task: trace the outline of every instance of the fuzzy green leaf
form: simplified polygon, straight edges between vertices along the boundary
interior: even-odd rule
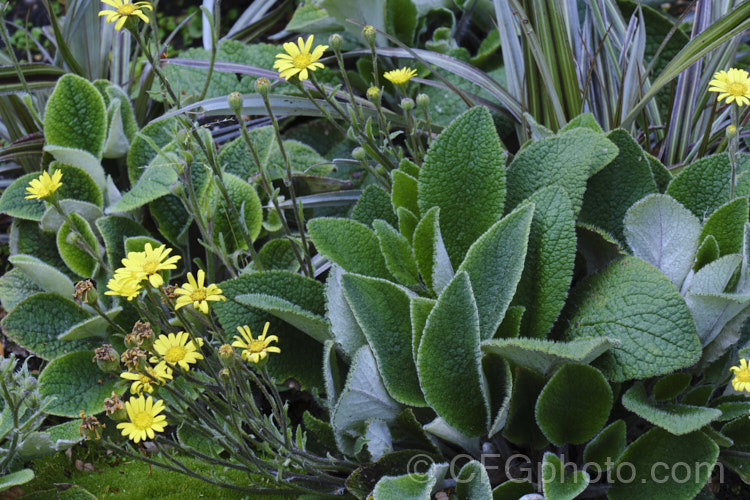
[[[492,491],[489,478],[486,470],[483,464],[475,460],[472,460],[464,465],[461,469],[456,480],[456,496],[458,500],[490,499],[492,496]]]
[[[663,401],[675,398],[677,396],[685,391],[689,387],[693,377],[688,373],[682,373],[678,372],[666,376],[657,381],[654,385],[653,390],[653,396],[656,401]]]
[[[193,218],[189,211],[185,209],[183,202],[176,196],[172,194],[158,198],[148,204],[150,214],[156,222],[160,233],[170,242],[176,246],[184,246],[187,242],[188,232],[193,220]]]
[[[485,433],[489,423],[489,408],[481,371],[479,344],[479,322],[477,306],[473,296],[471,283],[467,274],[460,271],[443,291],[427,320],[417,356],[417,364],[420,382],[426,401],[447,423],[468,436],[477,436]],[[461,401],[460,406],[455,403]]]
[[[593,439],[587,444],[584,450],[584,462],[589,464],[596,465],[599,470],[603,471],[608,469],[607,463],[610,467],[619,458],[624,451],[627,443],[626,432],[626,426],[624,420],[617,420],[605,428]]]
[[[666,193],[671,196],[687,208],[696,216],[702,220],[706,219],[717,209],[729,201],[730,190],[729,186],[731,174],[731,166],[727,153],[704,157],[685,167],[669,184]]]
[[[42,287],[27,274],[19,268],[14,268],[4,273],[0,278],[0,303],[7,312],[11,312],[18,303],[36,293],[45,291]]]
[[[747,198],[737,198],[715,210],[705,222],[699,238],[701,242],[709,235],[713,236],[717,241],[720,251],[721,256],[741,252],[743,243],[744,225],[748,221],[749,207]]]
[[[398,225],[400,233],[406,237],[409,241],[413,241],[413,238],[415,230],[419,221],[417,217],[410,211],[402,207],[397,210],[398,218]]]
[[[439,207],[434,207],[428,211],[414,229],[413,240],[413,249],[418,268],[424,282],[437,296],[454,276],[453,269],[442,237],[439,220]]]
[[[308,222],[308,232],[319,253],[349,272],[387,279],[391,279],[392,277],[386,266],[385,260],[381,251],[378,239],[374,232],[364,225],[353,220],[338,218],[316,218]]]
[[[70,277],[75,279],[78,277],[68,269],[61,257],[57,249],[55,233],[47,232],[42,231],[38,223],[31,221],[27,221],[20,219],[15,219],[11,225],[10,251],[11,255],[21,254],[32,255],[44,262],[63,272]]]
[[[529,481],[525,479],[512,479],[504,482],[497,486],[493,491],[492,500],[517,500],[525,495],[534,493],[536,490],[534,485]]]
[[[236,295],[233,299],[241,304],[254,307],[266,311],[283,320],[309,335],[313,338],[322,343],[330,339],[330,335],[328,331],[328,324],[324,317],[309,311],[283,298],[264,294],[253,293],[253,294]]]
[[[139,131],[132,141],[127,157],[128,175],[131,185],[135,185],[142,174],[156,157],[158,153],[152,146],[152,142],[157,148],[162,148],[173,141],[177,128],[177,120],[173,118],[162,120],[147,125]]]
[[[418,181],[418,204],[420,213],[425,214],[433,207],[441,207],[440,227],[451,262],[455,269],[463,260],[465,254],[474,241],[502,216],[505,198],[504,150],[498,138],[490,113],[483,107],[474,107],[459,116],[433,142],[424,160]]]
[[[101,159],[107,130],[107,116],[103,98],[94,86],[85,79],[72,74],[66,74],[58,80],[56,87],[49,99],[45,110],[44,123],[45,140],[48,144],[84,150]]]
[[[41,394],[45,396],[55,396],[56,400],[46,409],[49,414],[80,419],[79,412],[83,411],[86,415],[94,415],[104,411],[103,401],[114,391],[118,378],[104,374],[92,360],[94,356],[94,351],[78,351],[56,358],[44,369],[39,379],[39,389]]]
[[[106,175],[99,159],[87,151],[81,149],[77,149],[60,146],[48,145],[44,147],[44,151],[52,155],[59,164],[72,166],[81,169],[91,177],[99,189],[103,191],[106,187]],[[65,177],[63,177],[63,188],[65,184]]]
[[[170,186],[174,183],[178,181],[177,173],[173,167],[163,162],[157,161],[146,169],[131,190],[125,193],[120,201],[106,210],[107,214],[126,212],[137,209],[147,203],[166,195],[170,193]]]
[[[501,431],[507,420],[512,391],[512,375],[510,364],[503,358],[496,354],[485,354],[482,358],[482,363],[483,371],[487,381],[490,405],[490,413],[492,420],[488,436],[491,437]]]
[[[411,299],[410,309],[410,313],[412,329],[412,351],[415,363],[419,346],[428,317],[436,302],[436,300],[422,297],[415,297]]]
[[[148,236],[148,232],[142,225],[130,218],[119,216],[108,216],[100,218],[96,221],[96,225],[104,241],[109,265],[113,269],[120,268],[122,259],[126,257],[124,246],[124,242],[127,238],[138,236]]]
[[[56,293],[64,297],[72,297],[74,293],[74,285],[72,280],[67,276],[54,267],[33,256],[20,254],[12,256],[8,259],[15,267],[21,270],[37,284],[44,291]]]
[[[66,265],[75,273],[85,278],[93,277],[97,269],[98,264],[96,259],[89,254],[81,245],[81,235],[88,246],[95,255],[99,255],[99,243],[88,222],[77,214],[69,214],[69,219],[73,223],[80,234],[75,233],[67,221],[61,226],[57,234],[57,247],[60,254]]]
[[[42,200],[32,199],[24,199],[28,194],[26,190],[32,180],[39,177],[40,173],[29,173],[18,178],[4,190],[0,199],[0,212],[1,212],[13,217],[35,221],[40,221],[45,212],[45,204]]]
[[[30,350],[42,359],[51,360],[69,352],[90,348],[98,345],[87,340],[77,341],[58,341],[58,336],[73,326],[90,317],[90,315],[84,311],[73,301],[53,293],[38,293],[18,303],[11,313],[2,320],[1,324],[6,335],[18,344]],[[39,313],[44,310],[44,314]]]
[[[626,257],[611,264],[603,271],[589,279],[576,290],[569,301],[568,327],[564,333],[564,339],[570,340],[588,337],[607,337],[619,340],[621,344],[613,348],[594,363],[612,381],[622,381],[665,374],[693,364],[700,358],[701,346],[689,311],[684,300],[669,279],[652,266],[635,257]]]
[[[214,226],[213,230],[214,242],[218,244],[223,236],[228,253],[240,248],[246,248],[252,242],[246,242],[239,222],[227,207],[227,202],[220,193],[218,187],[214,184],[208,190],[206,195],[213,218]],[[243,180],[231,174],[225,173],[222,178],[230,198],[234,204],[238,213],[243,217],[250,238],[253,242],[261,232],[263,216],[260,200],[254,188]],[[244,212],[241,210],[244,205]]]
[[[103,316],[96,315],[77,324],[59,335],[57,339],[67,341],[95,337],[106,340],[110,323]],[[106,316],[112,320],[116,318],[123,309],[118,306],[106,312]]]
[[[340,266],[335,264],[331,267],[326,284],[326,316],[330,324],[330,330],[337,343],[347,356],[353,357],[357,350],[367,343],[365,336],[355,317],[350,305],[344,294],[342,282],[342,278],[345,272]]]
[[[608,492],[608,497],[612,500],[628,500],[636,498],[647,498],[655,500],[680,499],[691,499],[701,490],[708,479],[719,452],[718,446],[707,436],[699,431],[679,436],[675,436],[661,429],[655,428],[641,436],[629,446],[614,466],[614,470],[626,463],[633,464],[624,468],[621,477],[617,477]],[[684,467],[674,468],[679,464],[689,464],[689,480],[683,482],[685,472]],[[671,473],[679,470],[683,474]]]
[[[412,352],[412,334],[410,318],[410,297],[405,291],[391,282],[349,274],[345,274],[342,278],[344,294],[358,323],[372,350],[385,386],[393,398],[402,403],[413,406],[424,406],[425,402],[420,387]]]
[[[535,418],[535,406],[537,398],[544,386],[546,381],[543,376],[520,367],[515,367],[513,379],[513,387],[506,424],[503,430],[503,435],[511,442],[515,444],[530,444],[538,449],[546,446],[549,442],[539,428]]]
[[[64,213],[68,215],[74,213],[80,216],[89,223],[93,229],[96,220],[103,216],[101,208],[93,204],[87,202],[75,200],[66,200],[59,201],[60,207]],[[40,223],[41,227],[44,231],[57,232],[65,221],[65,219],[55,207],[50,207],[45,213]]]
[[[419,286],[420,284],[416,261],[410,242],[390,225],[382,220],[376,220],[372,224],[379,241],[381,250],[384,256],[388,269],[397,280],[401,283],[408,286]]]
[[[6,474],[0,477],[0,492],[7,490],[15,486],[20,486],[33,480],[35,476],[32,469],[23,469]],[[429,487],[428,489],[428,495],[429,493]]]
[[[692,270],[697,271],[709,263],[714,261],[720,257],[720,251],[718,243],[712,235],[708,235],[701,244],[696,253],[695,262]]]
[[[543,490],[545,498],[549,500],[571,500],[575,498],[587,488],[590,480],[588,473],[582,470],[577,470],[568,477],[565,465],[558,456],[547,451],[544,455],[542,465],[542,474]]]
[[[381,219],[394,226],[397,221],[391,202],[389,194],[381,187],[374,185],[369,185],[363,191],[353,209],[351,217],[354,220],[370,227],[375,219]]]
[[[391,172],[392,180],[392,185],[391,198],[394,209],[398,210],[398,208],[403,207],[416,215],[420,214],[417,202],[418,198],[418,182],[416,178],[400,170],[395,170]]]

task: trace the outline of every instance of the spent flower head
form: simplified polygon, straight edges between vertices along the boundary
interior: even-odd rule
[[[191,272],[187,274],[188,282],[184,284],[179,288],[175,290],[175,293],[181,295],[175,302],[175,310],[187,305],[192,304],[195,309],[199,309],[204,315],[209,313],[208,301],[227,300],[222,294],[222,290],[215,284],[210,284],[204,287],[205,277],[205,272],[202,270],[198,270],[196,279]]]
[[[750,392],[750,366],[748,366],[748,360],[744,359],[740,359],[740,366],[734,366],[729,369],[736,375],[731,382],[733,387],[737,391],[742,391],[744,390]]]
[[[62,171],[56,168],[52,175],[45,171],[38,178],[31,180],[26,190],[27,195],[24,199],[49,199],[62,185],[61,181],[62,177]]]
[[[127,437],[137,443],[140,441],[154,438],[156,432],[163,432],[167,424],[165,415],[161,414],[165,407],[162,400],[154,401],[150,395],[147,399],[142,395],[135,397],[131,397],[125,404],[126,409],[129,421],[117,424],[117,428],[122,430],[122,435]]]
[[[80,413],[81,422],[79,426],[79,436],[85,436],[85,440],[101,440],[100,429],[106,428],[106,425],[100,423],[96,416],[86,416],[84,411],[80,410],[79,415]]]
[[[146,1],[141,1],[130,4],[130,0],[99,0],[103,3],[112,7],[117,10],[103,10],[99,12],[99,17],[107,15],[106,22],[109,24],[116,20],[115,28],[118,32],[130,18],[136,17],[149,24],[149,18],[144,14],[143,9],[153,10],[152,5]]]
[[[392,83],[396,85],[402,85],[406,83],[413,77],[417,75],[417,70],[412,68],[402,67],[402,68],[390,71],[384,73],[384,77]]]
[[[284,43],[283,47],[286,53],[276,55],[276,60],[273,66],[279,72],[279,76],[288,80],[292,77],[298,74],[300,80],[308,79],[309,75],[308,71],[315,71],[316,69],[323,68],[323,64],[317,62],[322,56],[328,45],[318,45],[311,51],[313,40],[313,35],[310,35],[305,42],[300,36],[296,45],[291,42]]]
[[[750,76],[746,70],[734,68],[732,68],[727,71],[720,71],[714,74],[713,78],[709,83],[709,91],[719,93],[718,100],[725,99],[728,104],[735,102],[740,107],[746,104],[750,104]]]
[[[268,353],[281,353],[280,348],[268,345],[272,342],[278,342],[278,336],[272,335],[267,337],[268,330],[270,323],[266,322],[264,327],[263,334],[255,340],[250,330],[249,326],[238,326],[237,329],[242,337],[234,336],[235,341],[231,345],[242,349],[241,357],[246,361],[256,364],[265,359]]]

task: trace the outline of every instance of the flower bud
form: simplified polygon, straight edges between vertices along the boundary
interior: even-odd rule
[[[230,108],[236,115],[240,115],[242,111],[243,101],[242,97],[240,93],[235,91],[228,95],[228,104]]]
[[[99,369],[106,373],[111,373],[115,374],[120,372],[120,355],[110,344],[104,344],[100,347],[95,349],[95,355],[92,361],[96,363]]]
[[[268,79],[264,77],[262,77],[255,81],[255,88],[257,93],[263,96],[267,96],[270,88],[270,83]]]
[[[376,104],[380,102],[381,97],[381,93],[379,88],[373,86],[368,88],[367,92],[367,96],[368,100]]]
[[[366,25],[362,31],[362,35],[369,45],[374,45],[377,33],[374,27],[370,25]]]
[[[429,107],[430,100],[429,96],[426,94],[418,94],[416,98],[416,102],[417,106],[421,109],[425,109]]]
[[[227,368],[233,366],[235,363],[235,353],[233,348],[229,344],[225,344],[220,346],[218,350],[218,355],[220,363],[223,367]]]
[[[329,46],[336,52],[337,52],[341,49],[343,42],[343,38],[340,34],[336,33],[333,34],[329,36]]]
[[[365,160],[367,155],[366,156],[366,151],[361,147],[356,147],[352,152],[352,156],[355,160],[360,161],[360,162]]]
[[[414,100],[410,98],[406,97],[401,100],[400,107],[405,111],[409,111],[414,109],[415,105]]]
[[[231,373],[229,369],[227,368],[223,368],[223,369],[219,371],[219,377],[223,383],[229,383],[231,380]]]
[[[726,137],[731,138],[737,135],[737,130],[736,126],[732,125],[729,125],[726,129]]]

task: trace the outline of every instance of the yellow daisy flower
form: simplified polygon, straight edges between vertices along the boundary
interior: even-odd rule
[[[746,104],[750,104],[750,76],[747,71],[740,69],[732,68],[727,71],[720,71],[714,74],[713,78],[709,83],[709,91],[719,93],[718,100],[726,99],[726,103],[736,102],[737,106],[742,106]]]
[[[146,243],[143,252],[130,252],[127,257],[121,260],[126,271],[118,270],[117,273],[131,272],[138,276],[138,282],[148,278],[151,285],[156,288],[160,287],[163,283],[162,271],[176,269],[175,263],[182,257],[178,256],[167,257],[173,249],[165,249],[166,245],[162,245],[154,249],[150,243]]]
[[[105,295],[116,295],[126,297],[130,301],[139,295],[141,288],[139,281],[123,275],[116,273],[115,277],[109,280],[107,284],[108,289],[105,293]]]
[[[138,397],[131,397],[125,405],[129,421],[117,424],[117,428],[122,430],[122,435],[127,437],[137,443],[142,440],[153,439],[156,432],[163,432],[168,423],[166,421],[166,416],[161,414],[165,407],[162,399],[155,402],[150,395],[147,399],[142,395]]]
[[[287,80],[299,73],[299,79],[304,80],[309,78],[308,70],[313,71],[319,68],[324,68],[323,64],[315,62],[322,57],[324,51],[329,47],[326,45],[319,45],[311,52],[313,40],[313,35],[310,35],[304,43],[302,37],[298,37],[297,45],[291,42],[284,43],[283,47],[287,54],[277,54],[273,67],[279,71],[279,75]]]
[[[237,327],[238,332],[242,335],[242,339],[238,336],[234,336],[235,341],[232,344],[233,347],[237,347],[243,349],[241,356],[244,360],[249,361],[256,364],[267,357],[267,353],[281,353],[280,348],[273,346],[268,347],[271,342],[278,342],[278,337],[274,335],[266,337],[270,323],[266,321],[263,333],[258,339],[254,339],[248,326]]]
[[[750,368],[746,359],[740,359],[740,367],[734,366],[729,369],[735,374],[735,376],[731,383],[733,387],[736,391],[742,391],[744,390],[750,392]]]
[[[199,309],[204,315],[209,313],[208,301],[217,301],[222,300],[226,301],[226,297],[222,296],[222,291],[215,283],[204,287],[205,273],[202,269],[197,271],[197,281],[191,272],[187,274],[188,283],[183,284],[180,288],[176,289],[175,293],[181,295],[175,302],[175,310],[191,303],[195,309]]]
[[[101,0],[101,2],[115,8],[117,10],[104,10],[100,11],[99,16],[107,16],[106,22],[109,24],[116,20],[115,30],[119,31],[130,18],[136,16],[146,23],[149,23],[149,18],[143,13],[143,9],[153,10],[152,6],[149,2],[143,1],[132,3],[128,0]]]
[[[150,363],[158,363],[155,368],[157,371],[161,370],[168,369],[167,363],[178,365],[186,371],[190,369],[190,364],[195,363],[200,359],[204,359],[201,353],[196,349],[204,344],[201,338],[193,342],[188,333],[183,331],[176,334],[162,335],[154,342],[153,348],[159,356],[150,357]]]
[[[146,367],[146,372],[142,373],[124,372],[119,375],[122,378],[133,381],[130,388],[131,394],[140,394],[144,391],[148,393],[152,393],[154,389],[154,385],[165,385],[166,381],[173,379],[171,371],[165,364],[161,364],[154,367]]]
[[[36,179],[31,180],[28,187],[26,189],[27,195],[24,199],[46,199],[49,197],[62,186],[61,180],[62,176],[62,171],[56,168],[51,177],[48,172],[44,172]]]
[[[392,83],[396,85],[402,85],[409,81],[413,77],[417,75],[416,69],[408,68],[404,67],[402,68],[384,73],[384,77]]]

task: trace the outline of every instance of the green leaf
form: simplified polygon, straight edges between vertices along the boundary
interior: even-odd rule
[[[655,194],[646,197],[633,205],[624,217],[624,236],[634,255],[653,265],[665,274],[676,287],[680,288],[692,266],[698,247],[700,230],[700,220],[669,195]]]
[[[317,341],[322,343],[330,339],[330,335],[328,331],[328,324],[324,317],[304,309],[298,305],[291,302],[280,297],[263,294],[254,293],[234,296],[234,300],[241,304],[254,307],[268,312],[290,324],[309,335]]]
[[[450,425],[468,436],[477,436],[486,433],[489,422],[489,408],[481,370],[479,346],[479,322],[477,306],[472,293],[472,288],[468,275],[460,271],[443,291],[427,320],[417,356],[417,365],[420,382],[425,399],[432,408]],[[461,401],[460,406],[455,403]]]
[[[363,191],[353,209],[351,217],[354,220],[367,226],[371,226],[373,221],[380,218],[393,226],[397,221],[391,202],[389,194],[381,187],[374,185],[369,185]]]
[[[372,224],[379,241],[381,250],[386,261],[386,265],[393,276],[401,283],[408,286],[419,286],[420,284],[416,261],[414,255],[410,242],[396,230],[383,220],[376,220]]]
[[[0,322],[6,335],[18,344],[28,349],[41,358],[47,360],[51,360],[69,352],[93,347],[98,344],[85,340],[81,341],[58,341],[58,335],[91,316],[86,313],[73,301],[53,293],[38,293],[18,303],[11,313]],[[44,310],[44,314],[39,313]]]
[[[483,464],[475,460],[472,460],[464,465],[461,469],[456,479],[456,495],[458,500],[490,499],[492,496],[492,490],[490,484],[490,480]]]
[[[528,248],[522,274],[512,303],[524,306],[526,310],[535,312],[521,318],[520,336],[544,338],[558,317],[567,297],[573,273],[576,249],[575,219],[569,198],[561,187],[554,186],[537,191],[528,199],[528,203],[535,206],[528,239]]]
[[[336,437],[339,449],[346,454],[354,454],[357,438],[362,436],[361,427],[364,422],[372,418],[377,418],[387,423],[392,423],[402,410],[401,406],[390,397],[379,376],[375,359],[368,346],[363,346],[357,353],[352,363],[345,386],[331,415],[331,421]]]
[[[647,421],[676,435],[684,435],[700,429],[719,418],[722,414],[721,410],[710,408],[689,405],[669,403],[656,403],[649,398],[642,383],[638,382],[629,389],[622,397],[622,403],[625,408]]]
[[[442,214],[440,225],[447,251],[454,268],[460,264],[471,244],[502,216],[505,198],[504,150],[499,140],[489,111],[483,107],[474,107],[459,116],[435,139],[426,155],[418,181],[418,204],[420,213],[425,214],[433,207],[440,207]]]
[[[410,313],[412,329],[412,351],[413,357],[416,363],[417,354],[425,326],[430,313],[436,303],[436,300],[422,297],[415,297],[411,299],[410,308]]]
[[[578,470],[566,477],[566,466],[557,455],[547,452],[544,455],[542,465],[542,473],[543,491],[546,499],[551,500],[571,500],[575,498],[587,488],[590,480],[588,473],[582,470]]]
[[[53,145],[45,145],[44,151],[52,155],[59,164],[72,166],[81,169],[91,177],[99,189],[103,191],[106,187],[106,177],[105,172],[101,164],[100,159],[85,150]],[[65,185],[64,177],[62,190]]]
[[[258,252],[258,259],[262,264],[264,270],[288,270],[296,273],[300,268],[300,264],[295,254],[295,243],[287,239],[270,239]]]
[[[349,274],[344,274],[342,278],[343,291],[356,319],[372,350],[385,386],[395,400],[411,406],[424,406],[425,402],[420,386],[412,353],[412,334],[410,318],[410,297],[405,291],[391,282]]]
[[[81,235],[95,255],[99,255],[99,244],[88,222],[77,214],[69,214],[70,223],[72,222],[80,235],[75,232],[67,221],[61,226],[57,234],[57,247],[60,254],[66,265],[75,273],[85,278],[93,277],[97,269],[98,264],[96,259],[89,254],[81,245]]]
[[[222,178],[230,198],[234,204],[238,213],[242,214],[245,226],[252,241],[257,238],[262,227],[263,215],[260,200],[255,190],[250,184],[231,174],[225,173]],[[230,212],[224,199],[216,185],[212,185],[207,191],[206,196],[213,215],[212,219],[214,224],[213,230],[214,242],[218,244],[222,237],[226,244],[227,251],[231,252],[239,248],[247,248],[252,242],[245,241],[240,223]]]
[[[385,0],[384,8],[385,24],[385,31],[396,38],[403,43],[408,45],[412,44],[414,37],[417,24],[417,8],[412,0]]]
[[[40,285],[39,285],[23,271],[20,269],[11,269],[3,274],[0,278],[0,302],[3,308],[8,312],[12,311],[18,303],[36,293],[45,291]]]
[[[675,398],[677,396],[685,391],[689,387],[693,377],[688,373],[681,373],[677,372],[666,376],[662,378],[655,383],[652,391],[655,401],[663,401]]]
[[[261,273],[252,273],[216,284],[228,300],[215,302],[212,307],[225,331],[234,335],[238,326],[248,325],[254,333],[262,331],[265,321],[270,322],[269,332],[279,337],[277,345],[282,353],[270,355],[267,367],[271,375],[281,380],[292,377],[299,381],[303,389],[314,386],[319,388],[323,385],[321,367],[323,356],[321,344],[303,332],[265,311],[239,303],[234,297],[249,294],[264,294],[282,298],[306,310],[322,316],[325,310],[322,284],[306,277],[288,271],[269,271]]]
[[[72,327],[68,330],[58,335],[58,339],[66,341],[97,337],[103,340],[107,339],[109,323],[104,317],[97,315],[83,321]],[[122,307],[115,307],[105,313],[108,318],[113,319],[122,311]]]
[[[667,189],[669,184],[673,178],[672,173],[656,158],[648,153],[645,153],[650,165],[651,171],[657,186],[660,193],[664,193]]]
[[[24,199],[27,195],[26,189],[32,180],[39,177],[40,173],[29,173],[18,178],[4,190],[0,199],[0,212],[1,212],[13,217],[35,221],[40,221],[45,212],[45,204],[42,200],[32,199]]]
[[[89,223],[90,227],[94,225],[96,220],[103,216],[101,208],[93,204],[87,202],[74,200],[60,200],[59,205],[63,212],[67,215],[74,213],[80,216]],[[57,232],[66,220],[55,207],[50,207],[45,213],[40,223],[41,227],[44,231]]]
[[[556,185],[563,187],[570,198],[574,214],[578,215],[581,209],[587,179],[603,168],[618,155],[617,146],[600,134],[588,129],[578,128],[564,133],[528,144],[517,153],[508,169],[508,199],[507,208],[512,209],[541,188]]]
[[[353,220],[338,218],[321,218],[312,219],[308,223],[308,232],[319,253],[334,263],[338,264],[345,270],[349,272],[387,279],[393,278],[388,270],[375,233],[366,226]]]
[[[636,498],[665,499],[689,499],[694,497],[701,489],[708,479],[719,454],[719,448],[709,437],[699,431],[679,436],[675,436],[661,429],[655,428],[641,436],[627,448],[614,467],[614,471],[627,462],[632,466],[623,467],[621,476],[616,478],[608,492],[608,497],[613,500],[628,500]],[[679,464],[689,464],[689,480],[683,481],[685,475],[670,474],[670,471],[680,471],[685,474],[684,467],[674,468]]]
[[[402,207],[397,210],[398,216],[398,225],[400,233],[406,237],[409,241],[413,241],[413,238],[415,230],[419,221],[417,217],[410,211]]]
[[[427,287],[438,295],[453,277],[453,268],[442,237],[439,220],[439,207],[434,207],[427,212],[415,228],[413,238],[413,248],[415,257],[420,274]]]
[[[507,420],[512,391],[512,374],[510,365],[505,359],[498,355],[494,354],[487,354],[482,357],[482,368],[487,381],[490,405],[490,414],[492,418],[491,426],[488,433],[489,438],[501,431]]]
[[[148,231],[139,223],[129,218],[120,216],[106,216],[97,219],[96,226],[100,233],[105,244],[108,261],[109,266],[113,269],[121,268],[121,260],[127,256],[124,249],[124,242],[127,238],[137,236],[148,236]]]
[[[115,390],[115,386],[119,379],[105,374],[92,362],[94,351],[78,351],[54,359],[42,372],[39,378],[39,386],[40,394],[44,396],[56,396],[55,401],[45,410],[53,415],[75,418],[80,418],[79,412],[84,411],[85,415],[94,415],[104,411],[103,401]]]
[[[13,487],[22,485],[33,480],[35,476],[32,469],[22,469],[17,471],[0,476],[0,492],[7,490]]]
[[[521,325],[526,309],[524,306],[511,306],[507,309],[506,314],[495,335],[495,338],[516,338],[520,336]]]
[[[711,215],[716,209],[730,201],[729,197],[730,191],[729,185],[731,174],[731,165],[727,153],[704,157],[685,167],[669,184],[666,193],[674,198],[702,220]]]
[[[481,348],[483,352],[499,354],[509,361],[517,365],[541,374],[548,374],[561,365],[568,363],[588,364],[612,348],[619,345],[619,341],[608,337],[574,339],[569,342],[559,342],[543,339],[522,338],[494,339],[483,342]]]
[[[50,172],[59,169],[62,173],[62,185],[58,192],[59,199],[70,199],[82,201],[90,203],[101,209],[103,206],[103,194],[101,186],[98,183],[88,172],[83,169],[73,165],[69,165],[56,162],[52,162],[49,167]]]
[[[692,270],[697,271],[709,263],[714,261],[720,257],[720,251],[718,243],[712,235],[707,235],[696,252],[695,262]]]
[[[594,439],[587,444],[584,450],[584,462],[588,464],[595,465],[601,471],[608,470],[621,455],[624,451],[627,443],[626,430],[626,423],[622,420],[617,420],[604,428]]]
[[[505,314],[507,308],[510,303],[522,274],[532,220],[536,208],[532,202],[517,209],[496,223],[481,236],[469,249],[463,262],[457,272],[465,271],[469,277],[475,297],[479,315],[481,340],[486,340],[493,337]]]
[[[737,198],[722,206],[715,210],[705,222],[700,235],[700,242],[709,235],[713,236],[717,241],[720,251],[721,256],[741,252],[743,242],[744,226],[748,219],[750,209],[747,198]]]
[[[621,344],[613,348],[594,363],[611,381],[622,381],[665,374],[696,363],[700,357],[701,347],[690,313],[684,300],[669,279],[652,266],[635,257],[626,257],[611,264],[603,271],[589,279],[576,290],[569,301],[568,326],[563,337],[568,340],[589,337],[607,337],[620,340]]]
[[[87,151],[99,159],[101,158],[106,136],[107,124],[107,116],[103,98],[95,87],[85,79],[72,74],[66,74],[58,80],[55,89],[47,102],[44,118],[44,126],[45,138],[48,144],[80,149]]]
[[[172,119],[162,120],[149,124],[139,131],[132,141],[127,157],[128,175],[131,185],[135,185],[143,172],[157,156],[158,152],[154,150],[151,144],[152,143],[161,149],[174,140],[175,135],[177,128],[177,120],[173,118]]]
[[[56,242],[56,234],[42,231],[38,223],[31,221],[25,221],[21,219],[15,219],[11,227],[10,248],[11,255],[21,254],[32,255],[38,258],[44,262],[62,271],[70,277],[77,278],[67,267],[58,252]]]
[[[111,103],[118,99],[121,103],[120,114],[124,133],[129,142],[131,142],[138,131],[138,125],[136,121],[134,112],[132,108],[130,99],[124,90],[120,87],[108,82],[108,84],[105,90],[105,94]]]
[[[595,368],[585,365],[568,364],[560,368],[547,383],[537,399],[535,413],[538,425],[547,438],[555,445],[560,446],[566,443],[581,444],[595,436],[607,421],[613,402],[612,390],[603,375]]]
[[[518,445],[525,444],[530,444],[535,448],[539,449],[546,446],[549,442],[539,428],[535,418],[535,406],[537,398],[544,386],[546,381],[544,377],[538,374],[520,367],[516,367],[514,372],[513,387],[507,421],[502,434],[511,442]]]
[[[536,490],[533,484],[529,481],[525,479],[510,479],[497,486],[493,491],[492,500],[517,500],[525,495],[534,493]]]
[[[358,349],[367,343],[365,336],[356,319],[349,303],[345,297],[342,282],[342,278],[345,272],[340,266],[333,264],[329,273],[326,285],[326,316],[330,324],[330,330],[337,343],[348,357],[352,358]]]
[[[193,219],[191,214],[185,207],[182,201],[176,196],[171,194],[159,198],[149,203],[149,212],[156,222],[160,233],[171,243],[176,246],[182,246],[186,244],[188,236],[188,231]]]
[[[54,267],[45,263],[33,256],[20,254],[9,257],[9,260],[14,266],[22,271],[29,277],[44,291],[56,293],[64,297],[72,297],[74,293],[74,285],[71,279]]]
[[[596,119],[592,113],[583,113],[573,118],[564,126],[560,130],[560,132],[566,132],[573,129],[578,128],[587,128],[592,130],[596,132],[602,132],[602,129],[599,125]]]
[[[106,213],[109,214],[127,212],[134,210],[150,202],[170,193],[170,186],[178,181],[177,173],[168,160],[160,156],[161,161],[157,160],[145,170],[131,190],[125,193],[120,201],[114,205],[107,208]]]
[[[391,172],[392,182],[391,198],[394,209],[398,210],[402,206],[417,216],[420,212],[417,202],[418,198],[418,182],[416,178],[400,170],[395,170]]]
[[[401,500],[429,500],[431,490],[436,480],[425,474],[415,473],[398,476],[384,476],[379,479],[373,491],[373,500],[388,500],[397,498]]]

